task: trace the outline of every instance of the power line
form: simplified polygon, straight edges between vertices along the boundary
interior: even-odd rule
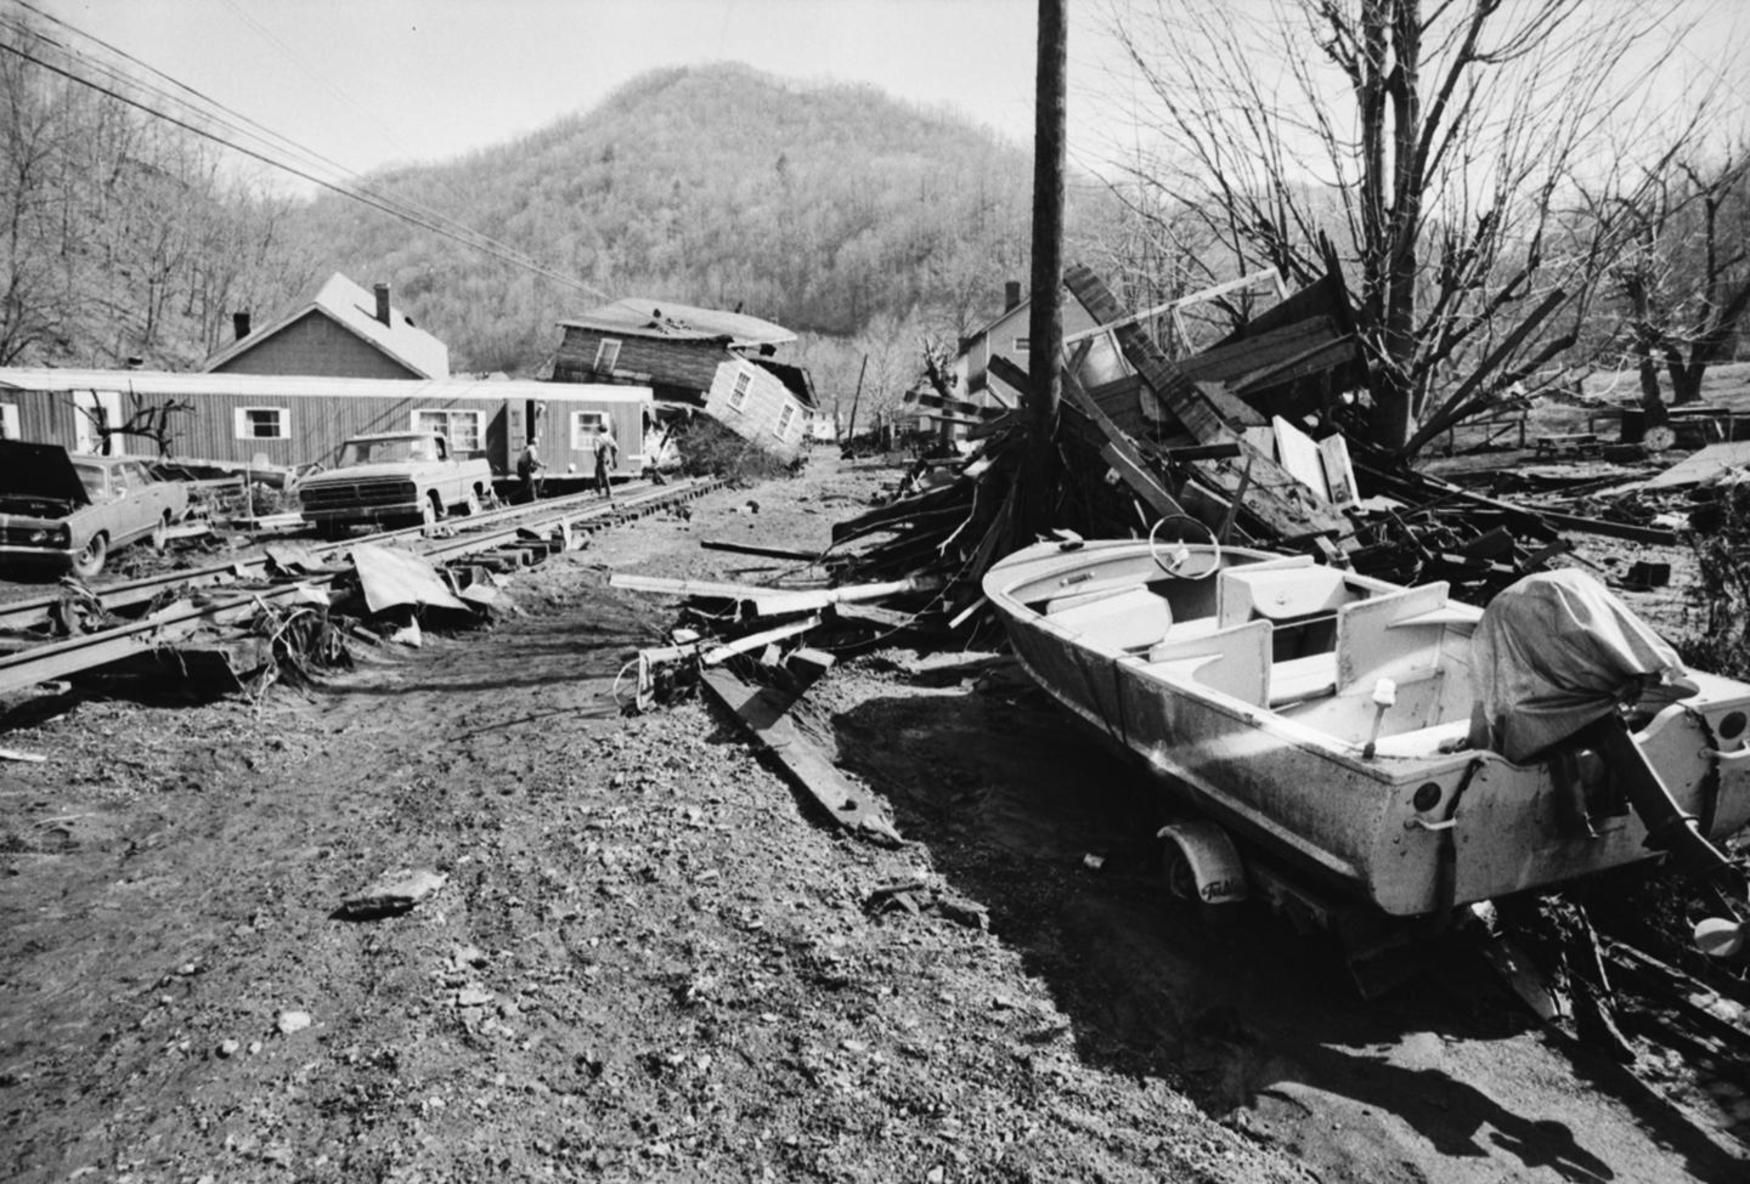
[[[119,85],[145,90],[189,117],[183,118],[92,79],[68,65],[57,65],[9,43],[0,42],[0,48],[34,65],[241,154],[455,242],[602,300],[610,298],[597,288],[545,266],[507,245],[432,209],[371,189],[356,173],[241,114],[117,48],[19,0],[14,3],[147,70],[211,106],[261,130],[257,133],[180,98],[153,84],[95,60],[27,25],[6,21],[13,30],[53,46],[63,54],[110,77]],[[258,150],[197,124],[192,119],[211,121],[235,135],[257,141],[264,146]],[[340,180],[330,179],[309,170],[323,166],[342,175]],[[310,163],[303,168],[284,159],[286,149]]]

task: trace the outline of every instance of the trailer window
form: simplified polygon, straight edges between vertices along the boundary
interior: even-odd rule
[[[5,404],[0,406],[0,439],[16,440],[20,438],[19,419],[19,412],[17,404]]]
[[[751,374],[745,370],[741,370],[737,375],[732,392],[729,398],[730,409],[741,410],[746,402],[749,389],[751,385]]]
[[[413,411],[411,427],[416,431],[438,433],[446,438],[454,454],[465,454],[483,450],[485,412],[476,410],[434,409],[421,409]]]
[[[786,403],[782,409],[775,428],[775,435],[781,439],[786,438],[795,415],[795,404]]]
[[[238,408],[234,414],[235,435],[237,439],[289,439],[289,411],[284,408]]]
[[[605,413],[593,411],[574,411],[572,415],[571,447],[573,451],[593,452],[597,435],[608,429],[609,418]]]

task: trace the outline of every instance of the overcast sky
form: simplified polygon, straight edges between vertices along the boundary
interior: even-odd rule
[[[1036,0],[26,0],[295,142],[360,172],[393,162],[442,160],[543,127],[562,115],[591,108],[624,82],[658,66],[733,60],[789,78],[870,82],[896,97],[927,105],[946,104],[1024,146],[1032,136]],[[1111,128],[1096,128],[1089,93],[1106,85],[1114,57],[1099,28],[1103,0],[1070,0],[1070,154],[1086,168],[1096,164]],[[1750,55],[1750,0],[1678,0],[1686,16],[1705,23],[1685,57],[1699,77],[1719,76],[1721,65]],[[1588,0],[1641,11],[1663,0]],[[1236,0],[1254,8],[1268,0]]]

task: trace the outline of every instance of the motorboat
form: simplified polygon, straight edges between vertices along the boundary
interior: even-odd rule
[[[1392,917],[1423,917],[1668,856],[1731,875],[1713,843],[1750,823],[1750,684],[1685,669],[1673,650],[1599,582],[1577,568],[1525,577],[1484,610],[1452,600],[1447,583],[1401,586],[1297,555],[1151,537],[1145,540],[1041,541],[992,566],[982,583],[1026,672],[1051,696],[1147,766],[1172,805],[1176,821],[1161,831],[1204,902],[1240,900],[1257,884],[1257,869],[1306,888],[1305,900],[1370,907]]]

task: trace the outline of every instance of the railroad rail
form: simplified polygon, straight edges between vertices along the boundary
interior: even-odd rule
[[[207,622],[248,615],[266,606],[291,602],[331,582],[340,571],[320,571],[225,595],[224,587],[271,579],[266,555],[226,564],[131,581],[92,590],[104,609],[111,612],[148,603],[169,590],[194,592],[214,589],[219,595],[198,605],[172,607],[149,618],[90,633],[57,639],[0,657],[0,696],[178,642]],[[610,502],[587,493],[502,509],[422,527],[376,533],[308,549],[318,560],[337,561],[349,548],[364,543],[410,543],[410,549],[438,562],[498,550],[537,533],[596,530],[701,496],[722,483],[716,480],[691,480],[659,486],[641,482],[622,487]],[[18,630],[43,622],[62,596],[44,596],[0,606],[0,627]]]

